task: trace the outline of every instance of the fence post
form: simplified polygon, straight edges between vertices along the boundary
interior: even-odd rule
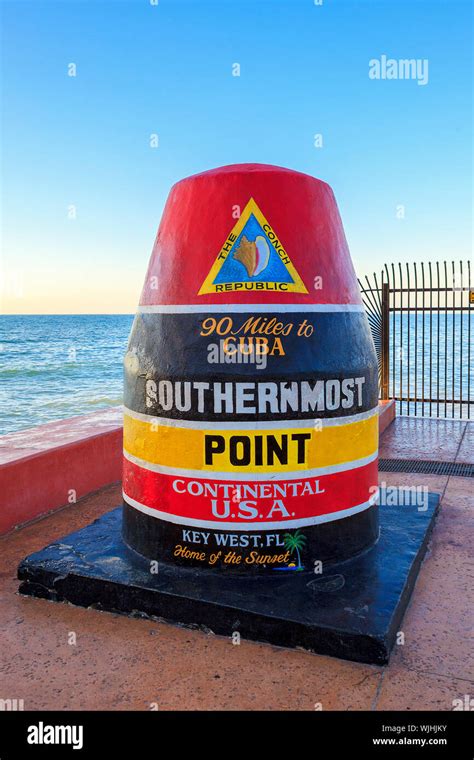
[[[389,318],[390,310],[389,305],[390,291],[388,282],[382,282],[382,310],[381,351],[381,397],[383,401],[389,398]]]

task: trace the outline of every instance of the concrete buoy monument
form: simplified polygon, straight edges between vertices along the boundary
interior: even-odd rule
[[[123,521],[123,539],[141,555],[166,562],[239,572],[301,571],[319,561],[345,559],[370,546],[378,537],[377,505],[378,397],[377,359],[333,193],[327,184],[307,175],[272,166],[240,165],[214,170],[183,180],[172,189],[157,236],[125,359]]]
[[[378,494],[378,362],[335,199],[329,185],[308,175],[275,166],[244,164],[223,167],[184,179],[172,188],[162,216],[124,362],[123,504],[88,526],[26,558],[19,567],[20,593],[200,627],[225,636],[239,636],[374,663],[386,663],[424,553],[440,498],[430,493],[422,507],[398,499],[396,487],[389,500]]]

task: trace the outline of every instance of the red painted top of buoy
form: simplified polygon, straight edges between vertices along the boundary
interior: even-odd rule
[[[266,303],[322,304],[361,304],[360,293],[334,195],[328,184],[311,176],[285,168],[260,164],[237,164],[218,168],[186,178],[174,185],[167,200],[155,242],[140,303],[144,305]],[[211,283],[213,269],[225,243],[251,198],[263,217],[267,221],[290,260],[307,292],[284,292],[260,289],[199,293],[207,277]],[[232,265],[242,271],[242,279],[259,279],[252,276],[251,264],[248,276],[242,264]],[[264,266],[266,246],[264,242],[263,250]]]

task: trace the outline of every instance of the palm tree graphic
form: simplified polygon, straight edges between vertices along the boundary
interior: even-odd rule
[[[298,529],[294,534],[286,533],[284,536],[284,542],[285,548],[289,550],[292,554],[295,550],[297,555],[298,561],[298,565],[295,570],[303,570],[303,566],[301,565],[301,561],[300,550],[302,550],[306,541],[306,536]]]

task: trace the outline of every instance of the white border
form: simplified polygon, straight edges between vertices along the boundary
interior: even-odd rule
[[[299,313],[322,312],[365,312],[365,307],[361,304],[300,304],[296,303],[286,304],[240,304],[204,304],[177,305],[140,305],[137,310],[138,313],[198,313],[202,314],[207,313],[263,313],[267,312],[274,313]]]
[[[378,446],[375,451],[367,457],[338,464],[324,467],[296,471],[284,472],[280,471],[268,473],[256,473],[249,470],[245,473],[219,472],[203,469],[195,470],[173,467],[150,463],[131,454],[124,449],[123,454],[125,459],[149,471],[181,478],[198,479],[238,482],[260,481],[303,480],[324,475],[342,472],[365,466],[375,460],[378,455]]]
[[[364,511],[374,504],[378,497],[378,491],[366,502],[344,510],[317,516],[279,522],[241,523],[233,523],[225,521],[213,521],[201,520],[173,515],[150,508],[129,497],[123,492],[124,501],[131,506],[144,513],[161,520],[191,527],[208,528],[215,530],[227,531],[231,530],[235,531],[248,532],[259,530],[279,530],[287,528],[307,527],[313,525],[336,521]]]
[[[124,414],[136,420],[151,424],[168,427],[175,427],[192,429],[219,430],[263,430],[270,429],[315,428],[315,423],[323,422],[322,428],[352,424],[368,419],[378,414],[378,406],[361,413],[344,417],[299,419],[293,420],[289,419],[262,421],[207,421],[187,420],[159,417],[142,413],[136,412],[124,406]]]

